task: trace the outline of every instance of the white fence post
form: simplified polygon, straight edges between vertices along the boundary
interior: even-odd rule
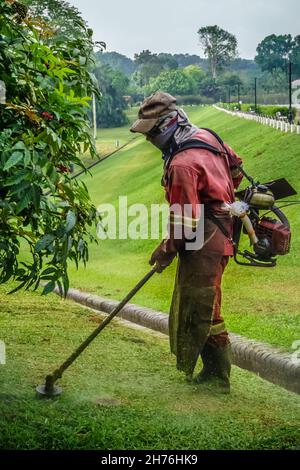
[[[213,105],[214,108],[224,112],[232,116],[237,116],[247,120],[254,121],[259,123],[263,125],[267,125],[275,129],[280,130],[283,132],[298,133],[296,134],[300,135],[300,124],[291,124],[280,119],[280,120],[275,117],[264,115],[258,115],[254,113],[250,112],[237,111],[237,110],[233,111],[229,109],[222,108],[217,105]]]

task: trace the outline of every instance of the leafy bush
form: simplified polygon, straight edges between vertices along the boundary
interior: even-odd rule
[[[0,282],[4,283],[11,278],[19,281],[18,288],[38,287],[40,280],[48,280],[44,293],[50,292],[57,282],[62,292],[68,290],[67,260],[87,262],[88,256],[88,240],[94,239],[89,230],[97,220],[96,208],[92,205],[85,184],[72,179],[69,171],[71,164],[83,165],[77,155],[83,149],[95,154],[89,131],[87,117],[89,97],[95,91],[89,70],[93,49],[91,33],[83,22],[79,24],[82,34],[67,40],[56,34],[43,20],[27,16],[27,8],[18,2],[0,0],[0,76],[6,88],[6,98],[0,106]],[[23,261],[20,261],[20,248],[22,243]],[[24,256],[25,246],[28,253]]]
[[[150,78],[149,85],[145,87],[146,94],[148,95],[158,90],[169,93],[173,95],[185,95],[193,93],[194,81],[184,70],[179,69],[175,70],[167,71],[161,73],[156,77]]]
[[[280,115],[289,118],[289,108],[285,106],[257,105],[256,109],[256,113],[263,116],[272,117],[276,118],[280,112]],[[244,104],[246,103],[240,105],[240,110],[246,112],[254,112],[255,108],[255,104]],[[223,103],[222,106],[227,109],[236,110],[239,108],[238,103]],[[295,108],[292,108],[292,114],[294,120],[297,112]]]

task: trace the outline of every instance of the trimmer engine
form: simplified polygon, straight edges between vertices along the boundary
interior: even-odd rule
[[[233,238],[235,249],[234,259],[239,264],[249,266],[268,267],[272,267],[276,265],[276,256],[288,254],[290,250],[291,242],[291,233],[289,221],[280,209],[274,205],[276,200],[281,199],[281,191],[285,197],[287,193],[297,193],[291,186],[279,179],[280,183],[280,190],[274,194],[273,189],[275,183],[261,184],[253,184],[237,196],[241,199],[241,203],[232,204],[232,213],[235,217],[234,232]],[[250,244],[252,251],[246,250],[242,251],[239,249],[241,233],[248,233],[250,240]],[[241,255],[247,262],[238,259]],[[267,217],[268,212],[271,216]]]
[[[290,252],[291,232],[288,226],[280,221],[269,217],[263,217],[257,224],[255,227],[255,232],[258,239],[258,243],[254,245],[254,252],[262,257],[266,257],[269,258],[278,255],[284,255]]]

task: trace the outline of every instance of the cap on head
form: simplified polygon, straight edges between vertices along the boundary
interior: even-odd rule
[[[167,93],[161,92],[156,92],[145,99],[140,108],[138,114],[139,119],[131,126],[130,131],[135,132],[146,134],[148,132],[160,121],[162,117],[177,109],[176,102],[176,98],[171,95]]]

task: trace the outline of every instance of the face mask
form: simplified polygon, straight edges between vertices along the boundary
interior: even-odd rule
[[[168,145],[172,137],[178,126],[177,120],[177,116],[175,122],[173,122],[161,132],[155,135],[154,133],[152,136],[150,132],[147,136],[147,140],[148,140],[156,147],[161,150],[164,150]]]

